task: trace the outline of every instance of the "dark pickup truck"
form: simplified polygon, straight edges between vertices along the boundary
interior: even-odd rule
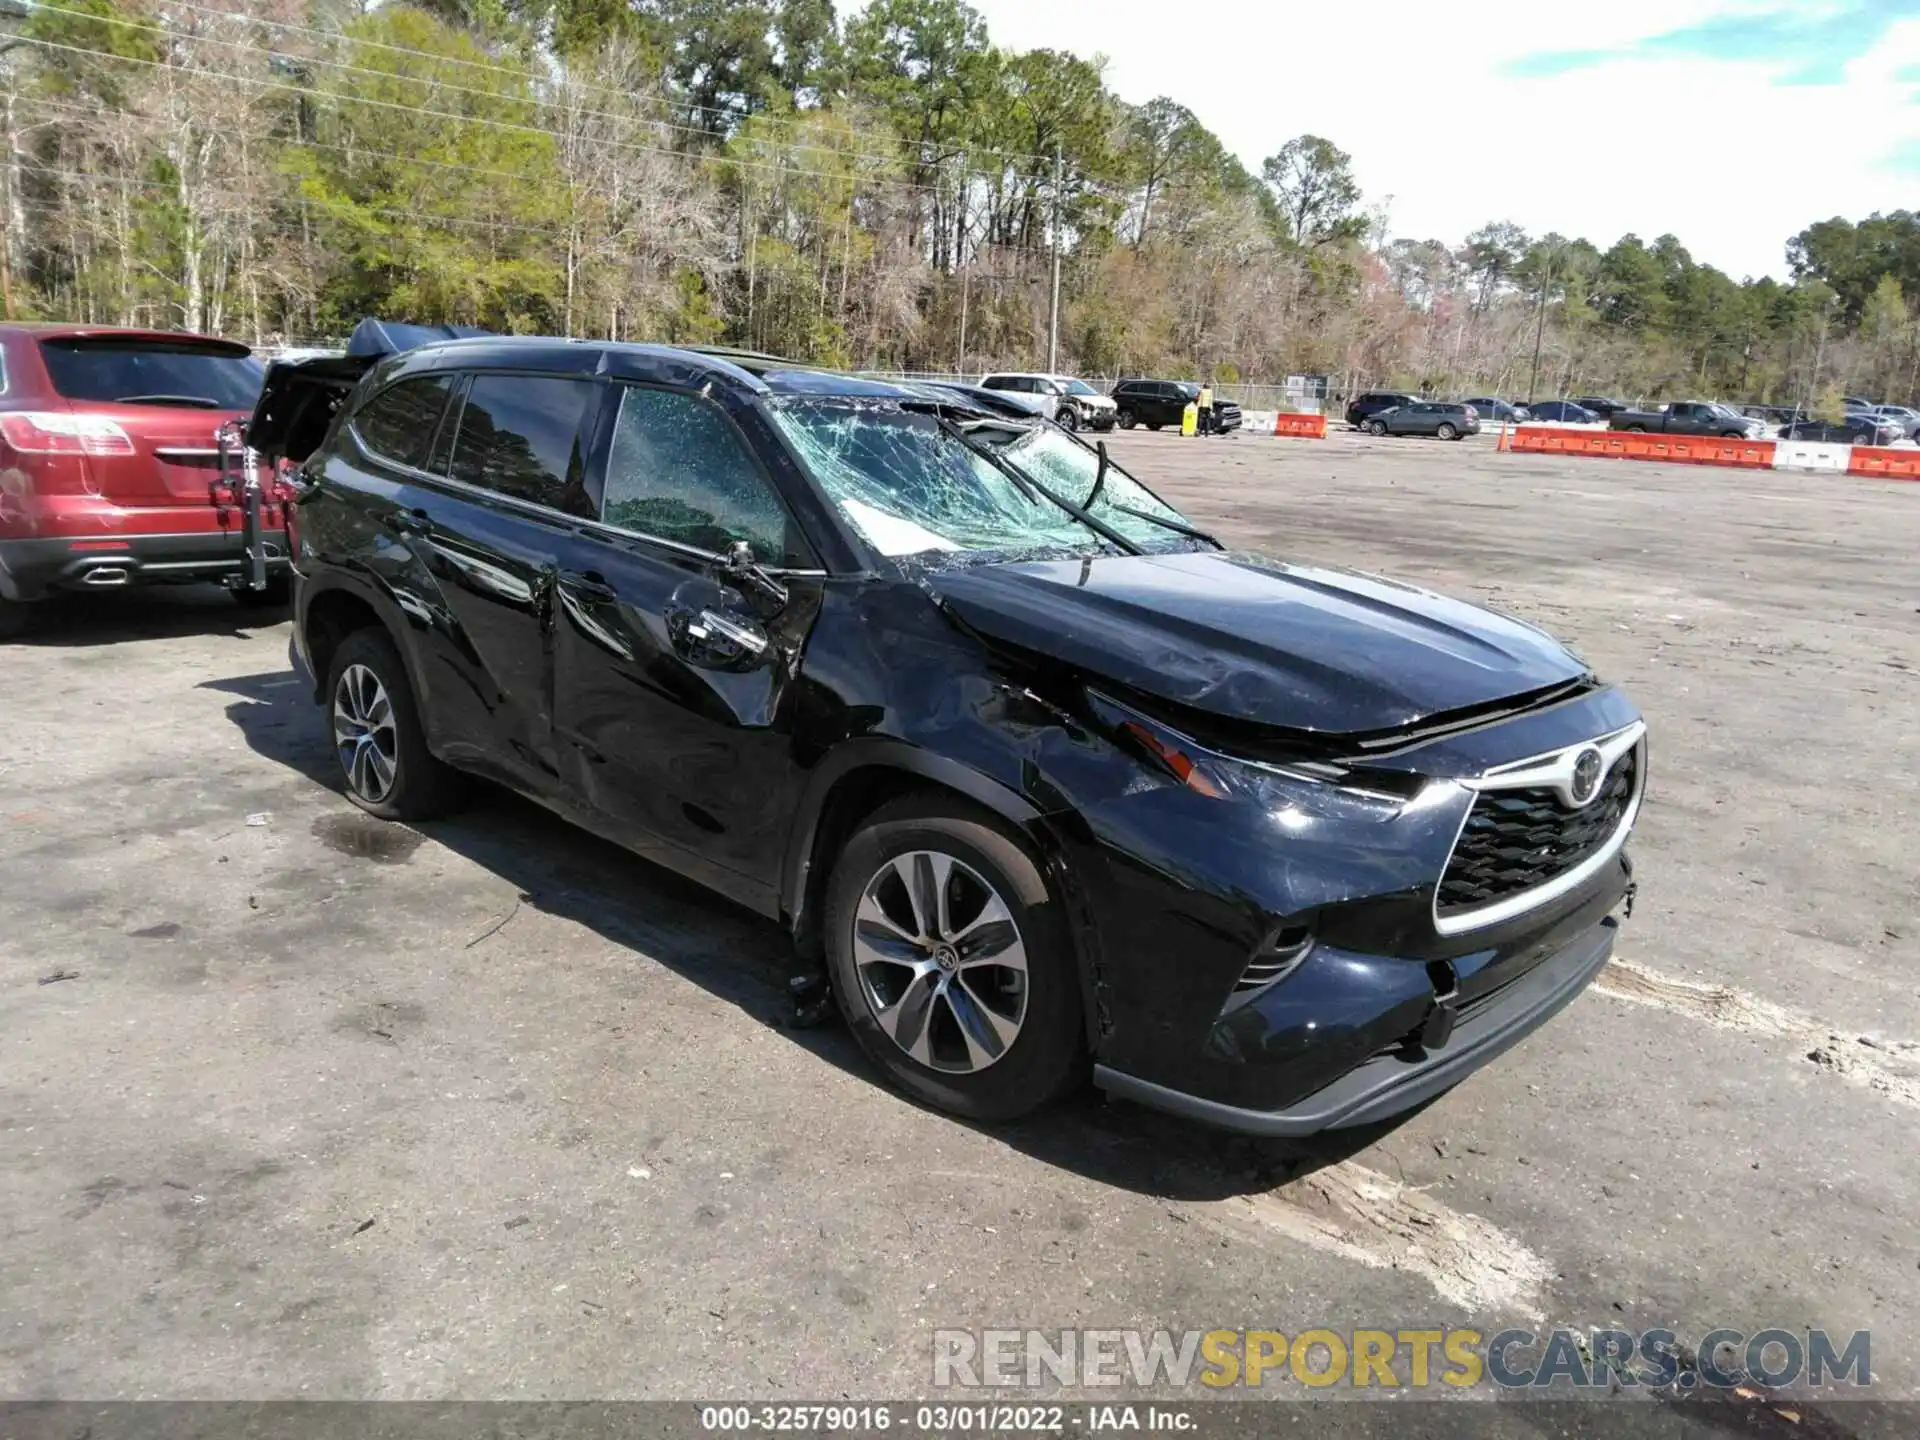
[[[1654,410],[1620,410],[1608,418],[1609,429],[1620,431],[1748,438],[1757,437],[1763,428],[1761,423],[1724,405],[1708,402],[1675,402]]]

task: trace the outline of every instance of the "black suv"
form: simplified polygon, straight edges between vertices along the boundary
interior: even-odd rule
[[[1202,388],[1198,382],[1142,379],[1127,379],[1119,382],[1110,393],[1117,408],[1117,424],[1125,430],[1139,425],[1156,431],[1166,426],[1178,428],[1182,425],[1185,407],[1198,399]],[[1215,430],[1224,433],[1240,428],[1243,414],[1237,404],[1221,396],[1215,391]]]
[[[1353,398],[1346,407],[1345,417],[1348,424],[1356,428],[1366,428],[1368,421],[1378,413],[1399,407],[1421,404],[1420,397],[1404,392],[1365,392]]]
[[[433,344],[379,361],[361,378],[341,359],[273,367],[248,437],[258,450],[297,461],[295,633],[353,802],[377,817],[426,818],[455,803],[468,773],[492,778],[779,921],[824,968],[843,1016],[876,1064],[916,1097],[965,1115],[999,1120],[1027,1112],[1081,1080],[1223,1127],[1283,1136],[1380,1120],[1450,1087],[1569,1002],[1608,959],[1646,774],[1642,721],[1626,697],[1534,627],[1391,581],[1226,552],[1104,453],[1044,422],[998,414],[949,388],[900,386],[664,347],[524,338]]]

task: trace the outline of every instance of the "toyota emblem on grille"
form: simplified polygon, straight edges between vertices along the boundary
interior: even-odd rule
[[[1587,747],[1578,754],[1574,764],[1568,789],[1568,797],[1574,808],[1584,807],[1594,799],[1599,789],[1603,768],[1602,756],[1597,748]]]

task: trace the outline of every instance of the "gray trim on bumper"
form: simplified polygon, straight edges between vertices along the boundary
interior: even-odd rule
[[[1290,1137],[1377,1122],[1408,1110],[1450,1088],[1525,1038],[1576,998],[1610,958],[1618,923],[1612,916],[1511,983],[1458,1023],[1448,1045],[1418,1061],[1405,1061],[1394,1055],[1377,1055],[1319,1091],[1281,1110],[1265,1111],[1240,1108],[1174,1090],[1098,1065],[1094,1069],[1095,1084],[1110,1094],[1223,1129],[1260,1136]]]
[[[237,529],[130,534],[89,534],[0,540],[0,595],[17,600],[36,600],[56,591],[133,588],[140,585],[242,579],[246,560]],[[284,528],[263,530],[269,549],[269,574],[285,573],[289,565]],[[73,550],[74,542],[116,541],[125,547],[117,550]],[[122,578],[109,585],[90,584],[87,577],[99,571],[120,572]]]

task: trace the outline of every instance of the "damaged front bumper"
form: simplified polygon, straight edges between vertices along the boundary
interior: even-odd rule
[[[1225,1128],[1280,1137],[1370,1123],[1420,1105],[1498,1056],[1572,1000],[1606,962],[1632,883],[1629,812],[1593,859],[1525,892],[1527,904],[1495,908],[1470,925],[1442,926],[1437,890],[1484,776],[1636,727],[1639,716],[1618,692],[1603,688],[1466,730],[1447,731],[1374,762],[1362,789],[1264,776],[1265,790],[1237,791],[1240,779],[1197,743],[1163,733],[1220,799],[1178,783],[1136,784],[1079,804],[1080,825],[1057,827],[1063,868],[1085,887],[1075,930],[1087,970],[1095,1080],[1106,1091]],[[1413,797],[1395,800],[1386,767],[1402,767]],[[1073,788],[1065,756],[1044,766]]]
[[[1330,1083],[1303,1098],[1274,1109],[1257,1109],[1223,1102],[1148,1081],[1102,1065],[1095,1067],[1095,1083],[1108,1093],[1222,1129],[1259,1136],[1290,1137],[1374,1123],[1402,1113],[1444,1092],[1525,1038],[1576,998],[1610,959],[1618,923],[1609,915],[1505,985],[1460,1007],[1445,1042],[1428,1048],[1411,1039],[1374,1054]]]

